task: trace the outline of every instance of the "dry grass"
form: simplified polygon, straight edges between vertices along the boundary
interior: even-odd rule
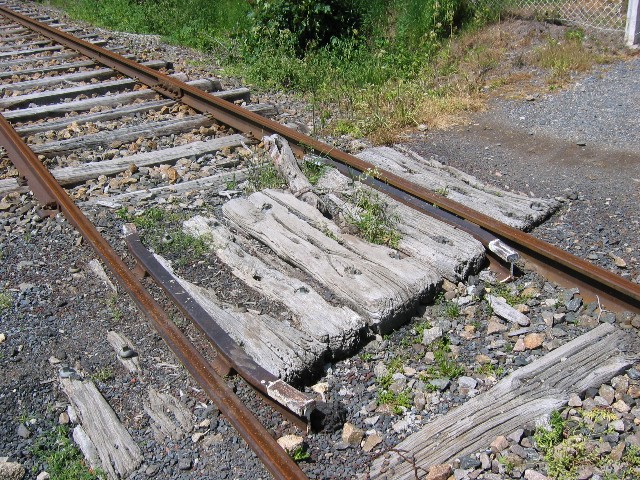
[[[470,114],[483,109],[488,99],[497,96],[518,98],[563,87],[578,75],[589,71],[596,65],[609,62],[620,57],[620,50],[586,35],[578,29],[518,18],[509,18],[500,22],[455,38],[441,52],[431,65],[425,65],[423,74],[417,80],[401,83],[391,80],[385,85],[357,92],[342,104],[336,117],[340,119],[329,126],[329,132],[354,136],[367,135],[376,144],[388,144],[395,142],[404,134],[420,125],[433,129],[444,129],[467,122]]]

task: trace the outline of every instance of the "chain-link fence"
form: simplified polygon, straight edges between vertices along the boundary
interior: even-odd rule
[[[534,15],[541,18],[562,21],[587,27],[616,32],[624,32],[626,23],[628,0],[478,0],[488,5],[506,7],[519,11],[525,14]]]

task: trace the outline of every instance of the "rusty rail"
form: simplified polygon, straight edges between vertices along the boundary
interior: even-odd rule
[[[130,295],[169,347],[207,394],[218,406],[223,413],[275,478],[285,480],[307,478],[300,468],[279,445],[221,378],[214,372],[212,367],[204,357],[173,322],[99,232],[87,218],[32,151],[24,142],[6,120],[0,114],[0,145],[5,148],[8,156],[22,175],[26,178],[31,189],[41,203],[58,208],[93,248],[115,276],[119,283]]]
[[[468,230],[468,224],[457,219],[465,220],[507,242],[536,269],[541,270],[565,284],[577,285],[598,297],[609,308],[640,313],[640,286],[530,235],[452,200],[430,191],[384,169],[376,169],[374,165],[308,136],[188,85],[183,82],[138,64],[119,55],[0,6],[0,13],[15,21],[126,75],[133,77],[150,87],[171,98],[178,99],[196,110],[210,114],[219,121],[256,138],[276,133],[288,140],[297,154],[310,150],[335,162],[349,167],[358,172],[374,171],[379,182],[373,187],[378,188],[380,183],[386,185],[386,190],[404,198],[406,203],[415,208],[415,202],[406,200],[410,198],[418,200],[423,204],[429,204],[451,214],[450,220],[463,230]]]
[[[180,309],[205,335],[223,358],[226,364],[230,366],[255,388],[270,398],[280,403],[298,416],[308,418],[315,407],[315,400],[294,388],[259,365],[228,335],[199,303],[177,282],[171,272],[166,269],[142,243],[133,224],[127,224],[124,228],[125,240],[130,251],[138,263],[164,291]]]

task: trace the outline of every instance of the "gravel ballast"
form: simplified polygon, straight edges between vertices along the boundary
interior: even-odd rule
[[[144,461],[132,478],[271,478],[257,458],[185,371],[124,293],[115,293],[88,268],[95,255],[63,218],[39,218],[34,200],[27,194],[0,201],[0,291],[4,295],[0,312],[0,456],[23,465],[27,478],[34,478],[46,468],[33,450],[38,441],[65,419],[68,400],[59,387],[58,370],[68,364],[92,378],[142,450]],[[365,478],[370,461],[434,418],[488,389],[506,375],[604,321],[634,332],[640,325],[640,317],[602,311],[596,302],[584,303],[579,292],[558,287],[531,273],[509,285],[497,287],[495,279],[485,272],[460,285],[447,284],[436,304],[422,307],[407,325],[387,336],[373,337],[356,357],[325,366],[322,376],[307,379],[302,388],[343,412],[332,429],[305,438],[309,458],[300,464],[310,478]],[[460,169],[498,187],[561,200],[561,210],[531,233],[640,284],[640,225],[638,215],[640,180],[638,93],[639,58],[599,68],[560,91],[528,100],[496,100],[486,112],[475,115],[467,125],[449,130],[416,133],[406,143],[421,154]],[[600,422],[591,441],[621,469],[630,446],[640,444],[640,373],[633,367],[599,389],[578,395],[561,414],[575,423],[597,405],[613,413]],[[456,460],[447,472],[459,479],[546,478],[548,466],[533,440],[534,427],[527,424],[493,448]],[[190,410],[195,427],[177,439],[159,438],[145,409],[149,387],[170,394]],[[242,381],[232,377],[227,380],[276,437],[303,434],[262,404]],[[124,370],[105,338],[110,329],[125,334],[134,345],[143,369],[139,376]],[[118,251],[126,255],[120,232],[123,221],[112,211],[93,206],[87,213]],[[187,50],[163,45],[158,39],[116,34],[115,39],[146,50],[148,56],[177,60],[187,58]],[[515,326],[492,314],[485,293],[506,296],[531,324]],[[202,192],[165,203],[194,214],[219,209],[222,198]],[[260,101],[278,100],[282,121],[295,120],[304,107],[297,101],[288,104],[285,96],[263,94]],[[223,274],[215,279],[221,291],[244,293]],[[405,395],[394,407],[378,402],[384,392]],[[202,340],[170,306],[166,306],[194,340]],[[441,355],[463,371],[442,371]],[[604,469],[582,472],[583,478],[604,478]],[[500,462],[501,451],[512,455]]]

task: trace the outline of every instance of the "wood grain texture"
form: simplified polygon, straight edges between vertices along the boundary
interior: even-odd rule
[[[209,314],[224,331],[228,333],[244,351],[266,370],[288,382],[297,380],[310,372],[314,374],[320,372],[323,365],[326,347],[310,335],[294,328],[285,321],[266,315],[257,314],[242,308],[222,307],[223,303],[213,291],[194,284],[173,274],[170,266],[164,258],[155,255],[159,262],[173,275],[175,279]]]
[[[484,184],[474,177],[452,167],[444,165],[434,160],[428,160],[407,149],[402,152],[388,147],[376,147],[361,152],[357,156],[379,167],[387,170],[433,191],[445,193],[447,197],[481,212],[511,226],[527,231],[541,222],[557,209],[559,205],[555,200],[535,198],[498,189]]]
[[[77,414],[85,432],[97,450],[101,463],[101,467],[110,478],[118,478],[127,477],[139,467],[143,459],[141,451],[130,435],[121,423],[115,413],[91,381],[63,378],[61,381],[62,387],[69,399]]]
[[[596,328],[517,370],[502,380],[490,390],[471,399],[461,406],[434,420],[421,430],[409,436],[389,452],[374,461],[371,470],[371,479],[414,479],[414,467],[424,474],[430,466],[448,462],[458,457],[470,454],[485,448],[499,435],[507,435],[526,424],[530,424],[566,404],[571,393],[579,394],[592,387],[598,387],[638,360],[638,338],[609,324],[602,324]],[[406,461],[401,457],[413,459],[414,463]]]
[[[405,321],[407,313],[411,311],[421,299],[432,295],[439,280],[435,273],[427,271],[410,258],[399,259],[394,250],[383,246],[369,244],[353,236],[343,235],[340,239],[329,233],[336,228],[329,219],[322,219],[322,225],[313,225],[296,213],[306,210],[309,219],[313,214],[318,221],[322,214],[292,195],[273,191],[253,193],[248,199],[241,198],[232,200],[223,206],[223,213],[226,218],[250,235],[271,248],[279,257],[304,271],[331,291],[346,304],[365,317],[370,326],[377,330],[388,331]]]
[[[240,245],[237,237],[213,218],[197,216],[184,223],[184,228],[187,233],[201,237],[212,244],[219,259],[231,269],[232,273],[246,284],[271,300],[285,305],[293,314],[293,325],[296,329],[309,334],[325,345],[328,350],[327,354],[328,358],[340,358],[352,353],[359,346],[365,325],[364,320],[350,308],[331,305],[308,284],[269,266]]]

